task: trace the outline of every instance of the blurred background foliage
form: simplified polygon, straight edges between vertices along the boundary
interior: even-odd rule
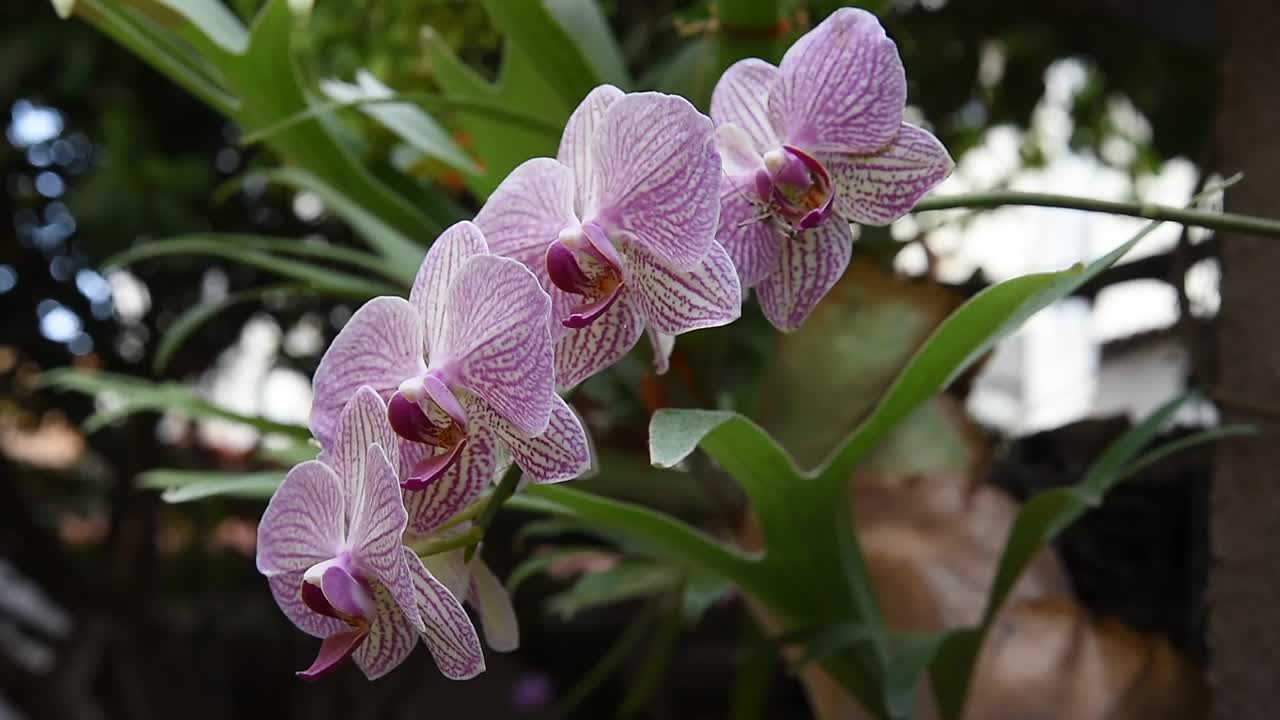
[[[282,467],[309,450],[289,427],[306,421],[307,377],[364,290],[334,287],[329,271],[355,268],[365,281],[393,284],[407,272],[405,242],[425,247],[437,229],[471,213],[507,171],[529,155],[551,154],[584,78],[681,93],[705,109],[719,72],[741,56],[777,58],[794,37],[846,2],[785,0],[766,2],[546,0],[547,13],[573,51],[555,61],[586,69],[574,76],[533,48],[516,3],[451,0],[318,0],[287,50],[256,45],[258,63],[293,57],[313,115],[302,119],[281,86],[254,85],[282,99],[277,115],[225,117],[170,82],[87,23],[59,21],[45,2],[6,3],[0,10],[0,178],[0,493],[0,570],[14,574],[0,601],[0,709],[28,717],[409,716],[415,707],[480,716],[579,717],[809,717],[799,686],[741,605],[724,587],[673,568],[618,560],[615,539],[516,513],[504,514],[485,548],[502,576],[533,552],[519,594],[524,646],[513,657],[490,656],[490,672],[475,684],[452,685],[433,676],[420,652],[409,668],[372,687],[348,670],[319,688],[291,682],[312,647],[279,617],[249,559],[260,501],[235,497],[171,507],[144,486],[196,480],[144,474],[158,468],[245,472]],[[1216,95],[1212,4],[967,0],[899,0],[861,3],[880,14],[906,65],[912,118],[930,125],[958,159],[1001,130],[1017,130],[1019,169],[1044,166],[1043,136],[1031,130],[1051,65],[1075,58],[1086,74],[1070,105],[1070,149],[1138,179],[1178,157],[1212,168],[1208,142]],[[650,469],[644,450],[648,417],[657,406],[732,407],[758,417],[797,457],[819,459],[867,409],[902,362],[943,316],[986,280],[960,284],[893,274],[894,259],[913,239],[865,228],[853,270],[803,333],[781,338],[750,307],[742,323],[681,338],[670,375],[654,376],[644,349],[583,387],[574,400],[592,427],[607,470],[584,487],[651,505],[748,542],[743,498],[730,481],[708,472],[699,481]],[[1203,453],[1161,468],[1059,543],[1077,601],[1203,663]],[[959,476],[965,484],[997,484],[1017,497],[1074,480],[1123,420],[1007,440],[963,415],[967,378],[905,427],[903,445],[886,447],[869,471],[877,476]],[[290,275],[245,252],[147,259],[110,273],[102,261],[149,240],[211,233],[306,239],[311,275]],[[40,388],[37,373],[67,365],[183,383],[189,389],[154,399],[141,390],[85,395]],[[308,142],[285,143],[288,127],[318,119],[370,175],[352,182],[338,162],[316,171]],[[346,183],[395,210],[373,226],[329,192]],[[262,64],[217,73],[229,87],[265,82]],[[249,25],[263,3],[231,0],[228,7]],[[345,107],[349,99],[390,92],[406,101]],[[102,411],[112,421],[86,436],[80,422]],[[1118,102],[1143,119],[1138,128],[1116,122]],[[223,417],[207,420],[206,398],[221,402]],[[259,417],[257,432],[233,416]]]

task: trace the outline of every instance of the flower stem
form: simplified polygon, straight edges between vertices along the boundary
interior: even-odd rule
[[[1078,210],[1136,217],[1153,220],[1178,222],[1184,225],[1240,232],[1263,236],[1280,237],[1280,221],[1252,216],[1173,207],[1150,203],[1128,203],[1057,194],[1002,190],[927,197],[918,203],[912,212],[926,212],[951,209],[988,209],[1011,205],[1034,206]]]
[[[464,547],[474,546],[483,537],[483,528],[474,527],[456,536],[444,539],[425,542],[420,544],[413,545],[412,548],[420,557],[424,558]]]
[[[475,517],[483,512],[491,497],[487,495],[481,497],[467,507],[450,518],[436,529],[436,533],[456,526]]]

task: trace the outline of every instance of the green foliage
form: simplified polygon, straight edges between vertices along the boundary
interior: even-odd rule
[[[175,504],[207,499],[221,496],[246,499],[264,500],[270,497],[282,482],[284,474],[280,471],[267,471],[251,473],[228,473],[197,471],[154,470],[142,474],[139,478],[140,487],[161,490],[161,498],[164,502]]]

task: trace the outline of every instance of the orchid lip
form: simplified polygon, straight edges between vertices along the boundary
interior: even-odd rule
[[[588,326],[607,311],[619,297],[622,286],[618,285],[609,294],[593,303],[577,306],[572,309],[570,315],[561,322],[564,326],[573,329],[580,329]]]
[[[818,160],[802,150],[785,144],[780,151],[769,151],[775,161],[769,166],[778,168],[771,175],[770,205],[775,214],[788,222],[795,230],[806,230],[816,227],[826,220],[833,206],[834,191],[828,172]],[[757,186],[763,189],[763,184],[757,179]],[[776,160],[784,154],[785,161]]]
[[[444,452],[433,455],[419,462],[411,471],[408,477],[401,482],[401,487],[410,491],[420,491],[432,485],[457,463],[461,455],[461,450],[466,443],[465,439]]]
[[[369,632],[367,626],[335,633],[325,638],[317,655],[311,666],[305,670],[296,672],[298,678],[309,681],[315,681],[337,668],[341,663],[352,655],[368,636]]]
[[[571,309],[569,316],[561,321],[565,327],[579,329],[588,326],[610,308],[617,299],[623,284],[623,260],[599,223],[589,222],[579,226],[565,228],[547,249],[545,261],[548,274],[553,284],[565,292],[582,296],[586,302]]]
[[[392,396],[387,408],[387,417],[393,431],[405,439],[438,447],[453,448],[465,438],[467,417],[464,408],[440,377],[432,370],[423,376],[407,382]]]
[[[302,599],[309,608],[319,614],[340,619],[349,624],[354,624],[359,620],[369,617],[373,612],[373,601],[365,586],[352,572],[350,557],[344,553],[338,557],[315,565],[306,571],[300,591]]]

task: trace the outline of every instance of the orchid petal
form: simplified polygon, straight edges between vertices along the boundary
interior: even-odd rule
[[[778,147],[781,143],[771,123],[768,110],[768,98],[778,76],[778,68],[758,58],[750,58],[736,62],[725,71],[717,82],[711,98],[710,116],[717,126],[732,124],[742,129],[759,154]]]
[[[719,214],[719,181],[722,166],[714,142],[712,123],[683,98],[657,93],[637,93],[620,98],[608,108],[602,127],[595,134],[594,145],[599,171],[600,195],[583,210],[584,219],[596,220],[611,233],[630,233],[632,240],[675,268],[691,268],[706,255],[713,241]]]
[[[411,290],[409,301],[418,311],[425,325],[425,337],[424,354],[428,354],[444,340],[444,317],[447,305],[449,287],[465,261],[472,256],[488,254],[489,250],[485,237],[476,225],[468,221],[462,221],[451,226],[442,233],[428,251],[420,267]]]
[[[331,467],[342,481],[346,492],[350,494],[349,508],[359,495],[366,475],[366,461],[371,444],[380,446],[389,457],[397,457],[400,441],[388,421],[387,405],[371,386],[361,386],[348,401],[340,413],[332,445],[321,453],[318,459]]]
[[[314,399],[310,419],[311,430],[322,446],[329,447],[333,444],[342,409],[362,385],[369,385],[383,398],[389,397],[402,381],[423,371],[423,325],[417,310],[405,299],[393,297],[379,297],[369,301],[352,316],[325,353],[314,375],[313,386]]]
[[[595,158],[593,138],[604,123],[606,112],[611,105],[625,95],[622,91],[612,85],[601,85],[589,92],[569,118],[563,132],[557,156],[558,161],[572,170],[575,181],[574,207],[579,212],[583,211],[591,200],[599,195],[598,165]]]
[[[473,425],[453,465],[434,482],[419,490],[406,490],[403,494],[412,532],[423,535],[432,533],[442,524],[475,501],[492,483],[497,471],[496,439],[490,430],[482,426]],[[414,444],[402,452],[402,467],[412,467],[433,452],[428,446]]]
[[[837,217],[817,227],[792,235],[783,240],[777,270],[755,288],[765,317],[778,329],[787,332],[799,328],[812,310],[839,279],[848,265],[851,256],[852,234],[847,224]]]
[[[627,243],[622,248],[634,284],[631,294],[649,326],[662,333],[676,335],[696,329],[724,325],[738,318],[741,313],[741,289],[736,269],[728,254],[720,244],[713,241],[710,251],[700,263],[689,271],[675,271],[637,245]]]
[[[496,652],[510,652],[519,648],[519,627],[510,596],[501,582],[483,561],[476,557],[470,565],[470,590],[468,594],[468,600],[477,610],[487,645]]]
[[[531,438],[477,403],[474,410],[468,409],[475,421],[489,427],[506,447],[528,479],[536,484],[549,484],[578,477],[591,469],[592,457],[590,446],[581,420],[571,407],[557,395],[554,399],[550,422],[545,432]]]
[[[416,604],[416,590],[414,596],[415,602],[407,617],[404,609],[392,596],[388,589],[380,585],[374,585],[372,592],[374,599],[374,610],[369,620],[368,638],[355,649],[352,659],[370,681],[378,679],[397,667],[409,656],[416,644],[419,631],[425,627]],[[402,566],[406,565],[403,555],[399,559]],[[406,576],[410,576],[406,566]]]
[[[589,377],[613,364],[630,350],[636,344],[644,330],[644,319],[629,297],[621,297],[604,313],[586,327],[569,331],[557,340],[554,347],[555,357],[556,381],[559,387],[566,389],[571,388]]]
[[[739,185],[726,178],[721,183],[721,217],[716,239],[728,253],[735,267],[743,289],[755,286],[777,268],[782,239],[782,235],[771,217],[762,210],[762,206],[754,202]]]
[[[519,165],[501,182],[475,217],[474,222],[482,231],[492,253],[518,260],[537,275],[545,287],[550,286],[544,268],[546,248],[556,240],[560,231],[579,222],[573,211],[574,185],[574,171],[551,158],[534,158]]]
[[[721,158],[724,174],[734,178],[742,185],[745,191],[753,187],[755,174],[761,170],[767,170],[763,156],[745,131],[733,124],[725,124],[717,127],[714,137]]]
[[[649,326],[646,330],[652,348],[655,371],[658,375],[663,375],[670,369],[670,357],[673,351],[676,337],[658,332]]]
[[[901,125],[906,97],[905,73],[895,44],[888,38],[875,15],[860,9],[841,8],[792,45],[783,58],[777,80],[768,99],[770,117],[773,126],[785,143],[808,150],[872,154],[891,143]]]
[[[369,573],[387,589],[411,623],[420,626],[421,622],[416,612],[412,580],[400,556],[403,535],[407,526],[408,516],[402,500],[397,476],[383,449],[375,444],[367,448],[366,470],[360,496],[356,497],[350,515],[348,541],[353,559],[361,569]]]
[[[832,155],[822,159],[836,187],[836,210],[848,220],[871,225],[886,225],[905,215],[923,195],[937,185],[951,173],[954,163],[945,147],[929,131],[904,123],[892,144],[880,154],[870,157]]]
[[[333,609],[350,617],[365,617],[373,611],[373,602],[367,590],[345,569],[337,565],[331,565],[324,572],[321,578],[321,588],[325,602]],[[304,602],[306,597],[304,587]]]
[[[458,599],[428,571],[416,554],[405,547],[404,556],[413,577],[418,596],[419,608],[426,628],[422,636],[438,667],[445,676],[457,680],[470,679],[485,670],[483,653],[474,627]]]
[[[310,681],[317,680],[338,667],[342,661],[350,657],[367,638],[367,632],[362,629],[351,629],[339,631],[326,637],[323,641],[317,656],[310,667],[305,670],[295,673],[299,678]]]
[[[466,559],[466,548],[457,549],[422,557],[422,562],[429,572],[448,589],[452,594],[466,605],[470,589],[471,564],[481,562],[478,556],[473,558],[469,563]],[[437,536],[441,539],[449,538],[456,533],[464,532],[470,525],[469,521],[453,527]]]
[[[342,547],[344,536],[344,492],[340,480],[329,467],[318,461],[305,461],[291,469],[272,497],[261,519],[258,530],[256,566],[259,572],[269,577],[286,573],[303,572],[311,566],[335,557]],[[296,594],[301,586],[294,586],[292,592]]]
[[[314,637],[324,638],[345,630],[350,626],[340,620],[317,613],[303,601],[301,592],[305,570],[298,570],[269,577],[268,583],[273,596],[281,610],[294,625],[304,632]]]
[[[531,434],[542,433],[549,421],[555,378],[552,362],[552,342],[549,330],[550,300],[533,274],[516,260],[494,256],[476,256],[467,261],[457,275],[450,290],[446,321],[443,366],[457,373],[458,383],[479,396],[522,431]]]

